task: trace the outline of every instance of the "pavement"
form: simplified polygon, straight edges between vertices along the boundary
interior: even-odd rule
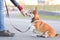
[[[10,18],[10,19],[5,17],[4,24],[5,22],[5,29],[7,30],[11,30],[9,31],[15,33],[15,36],[13,37],[0,37],[0,40],[60,40],[60,38],[54,37],[56,38],[48,38],[36,37],[31,36],[33,35],[32,30],[34,28],[30,27],[32,28],[27,32],[25,33],[21,33],[14,29],[11,24],[13,24],[13,25],[23,31],[24,31],[31,25],[30,21],[32,20],[28,19],[20,19],[16,18],[18,19],[14,18]],[[48,20],[42,19],[42,21],[43,21],[50,25],[55,29],[58,34],[60,34],[60,20]],[[17,25],[18,26],[16,26],[16,25]]]
[[[34,34],[32,33],[33,27],[30,27],[32,28],[28,31],[24,33],[18,32],[18,31],[14,29],[12,25],[13,25],[23,31],[24,31],[29,27],[31,26],[31,19],[29,18],[24,18],[26,19],[20,18],[16,18],[16,14],[17,15],[19,16],[20,12],[18,15],[18,12],[13,12],[15,13],[11,12],[10,13],[11,18],[9,18],[5,17],[4,21],[4,25],[6,30],[10,30],[10,32],[15,33],[15,36],[13,37],[0,37],[0,40],[60,40],[60,38],[57,37],[53,38],[47,38],[37,37],[33,36],[35,37],[31,36]],[[41,19],[41,20],[45,22],[54,28],[57,34],[60,34],[60,20],[53,20]]]

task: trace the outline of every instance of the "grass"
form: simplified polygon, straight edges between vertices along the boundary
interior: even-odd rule
[[[55,20],[60,20],[60,16],[56,16],[46,15],[39,15],[40,18],[43,19]],[[30,17],[25,16],[27,17],[25,17],[21,15],[15,17],[20,18],[25,18],[25,19]]]
[[[43,6],[43,7],[39,5],[28,5],[24,5],[24,8],[27,9],[32,9],[36,6],[37,6],[38,11],[39,10],[42,9],[46,11],[60,11],[60,5],[55,5]],[[51,16],[47,15],[40,15],[40,18],[47,19],[58,20],[60,20],[60,16],[53,16],[49,15]],[[16,16],[19,18],[19,17],[22,18],[27,18],[29,17],[24,17],[20,15]]]
[[[43,19],[47,19],[54,20],[60,20],[60,16],[56,16],[46,15],[40,15],[39,17]]]
[[[38,11],[39,10],[42,9],[48,11],[60,11],[60,5],[53,5],[45,6],[35,5],[24,5],[24,8],[27,9],[32,9],[36,6],[37,6]]]
[[[24,4],[24,8],[27,9],[32,9],[36,6],[37,6],[38,11],[39,10],[42,9],[46,11],[60,11],[60,5],[55,5],[43,6],[43,7],[39,5],[25,5]],[[49,15],[51,16],[47,15],[40,15],[40,18],[47,19],[58,20],[60,20],[60,16],[53,16]]]

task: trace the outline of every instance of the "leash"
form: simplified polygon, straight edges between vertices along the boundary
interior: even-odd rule
[[[5,0],[5,5],[7,14],[6,15],[9,19],[10,23],[14,29],[22,33],[24,33],[30,30],[30,29],[32,25],[28,27],[28,29],[24,31],[19,30],[21,29],[15,28],[19,26],[16,25],[14,26],[11,21],[10,19],[8,7],[6,2]]]

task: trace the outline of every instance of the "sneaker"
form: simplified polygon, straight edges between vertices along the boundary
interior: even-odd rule
[[[7,37],[12,37],[16,34],[14,33],[12,33],[8,30],[3,30],[5,31],[0,31],[0,36]]]

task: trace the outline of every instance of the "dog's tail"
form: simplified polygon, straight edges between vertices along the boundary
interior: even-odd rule
[[[55,38],[56,37],[60,37],[60,34],[56,34]]]

